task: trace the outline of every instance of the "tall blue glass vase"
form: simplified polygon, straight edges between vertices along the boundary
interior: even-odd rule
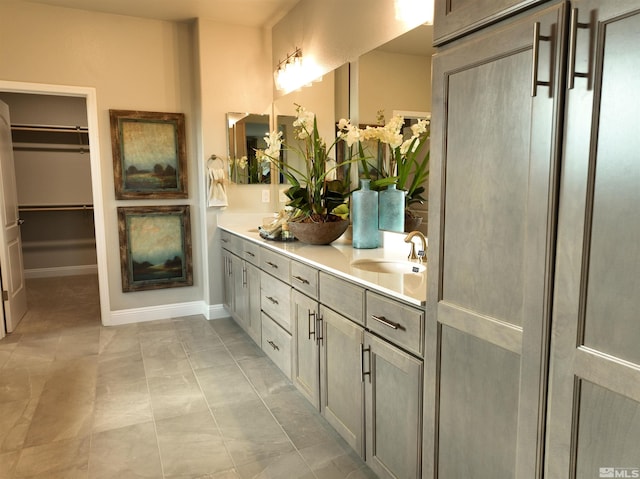
[[[352,193],[352,221],[353,225],[352,244],[354,248],[366,249],[377,248],[379,245],[378,220],[378,192],[370,189],[370,179],[361,179],[361,189]]]
[[[379,229],[398,232],[404,232],[404,217],[405,191],[396,189],[396,184],[391,184],[384,190],[379,193]]]

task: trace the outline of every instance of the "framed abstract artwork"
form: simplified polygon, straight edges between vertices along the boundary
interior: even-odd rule
[[[193,285],[191,236],[190,227],[190,210],[188,205],[173,206],[117,207],[120,245],[120,255],[123,292],[169,288]]]
[[[171,199],[188,197],[187,183],[185,133],[185,119],[182,113],[165,113],[119,110],[110,110],[111,137],[114,165],[114,182],[116,199]]]

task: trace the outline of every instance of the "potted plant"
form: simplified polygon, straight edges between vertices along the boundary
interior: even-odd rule
[[[283,144],[282,132],[276,131],[270,133],[264,138],[267,146],[264,150],[257,150],[258,159],[267,159],[276,165],[291,185],[286,194],[290,201],[286,204],[295,210],[288,225],[293,235],[303,242],[314,244],[328,244],[342,235],[349,225],[349,221],[343,215],[333,214],[327,207],[327,197],[336,192],[330,192],[329,185],[334,179],[336,169],[351,162],[350,160],[338,163],[329,156],[338,141],[346,137],[347,133],[345,126],[350,123],[344,119],[340,121],[338,134],[333,142],[327,147],[326,143],[319,135],[315,114],[296,104],[296,119],[293,124],[298,146]],[[283,147],[296,152],[303,160],[304,167],[298,169],[280,160],[280,151]]]
[[[382,189],[395,182],[397,189],[405,191],[405,230],[410,231],[416,228],[423,219],[411,211],[411,206],[426,201],[422,194],[426,191],[424,185],[428,178],[429,172],[428,166],[429,160],[430,118],[420,119],[410,126],[411,135],[408,139],[404,137],[403,132],[405,121],[404,117],[396,115],[385,125],[383,113],[379,112],[378,121],[383,125],[376,127],[368,127],[361,131],[360,137],[364,140],[376,140],[388,145],[389,153],[388,167],[379,169],[379,177],[373,180],[370,186],[374,189]],[[366,160],[362,162],[365,175],[369,177],[369,166]]]

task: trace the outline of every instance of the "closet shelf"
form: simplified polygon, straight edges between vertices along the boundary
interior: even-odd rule
[[[89,151],[89,145],[88,128],[83,126],[59,126],[27,124],[12,124],[11,127],[14,150],[19,151],[42,151],[65,152],[78,152],[83,153]]]
[[[82,205],[27,205],[19,206],[18,208],[20,212],[32,212],[55,211],[83,211],[81,210],[92,211],[94,206],[90,204],[84,204]]]

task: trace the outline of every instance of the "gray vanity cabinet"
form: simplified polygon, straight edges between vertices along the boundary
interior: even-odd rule
[[[545,417],[555,225],[561,135],[555,129],[562,124],[563,82],[560,74],[565,44],[566,5],[558,4],[551,7],[537,8],[441,48],[433,59],[433,95],[430,176],[430,237],[425,359],[425,434],[424,477],[445,479],[467,477],[480,479],[540,477],[544,447],[543,428]]]
[[[321,413],[331,425],[357,453],[364,457],[364,371],[363,367],[364,333],[364,328],[321,304],[320,313],[322,320],[322,338],[320,351],[321,405]]]
[[[236,260],[236,269],[237,267],[237,258],[229,251],[225,249],[222,249],[223,267],[223,272],[224,276],[223,283],[223,303],[225,307],[232,315],[235,311],[235,290],[234,267],[234,257]]]
[[[366,420],[366,462],[380,478],[417,479],[421,478],[422,392],[423,362],[370,333],[365,333],[364,350],[365,402]]]
[[[319,313],[319,306],[317,301],[297,291],[292,292],[292,332],[293,336],[292,367],[292,381],[297,388],[315,408],[319,409],[320,393],[319,343],[321,336]]]
[[[238,298],[239,305],[236,304],[237,313],[247,334],[259,345],[261,341],[261,317],[260,296],[261,286],[260,288],[261,274],[259,268],[247,261],[243,261],[241,273],[244,278],[240,285],[240,294]],[[238,291],[238,285],[235,290]]]

